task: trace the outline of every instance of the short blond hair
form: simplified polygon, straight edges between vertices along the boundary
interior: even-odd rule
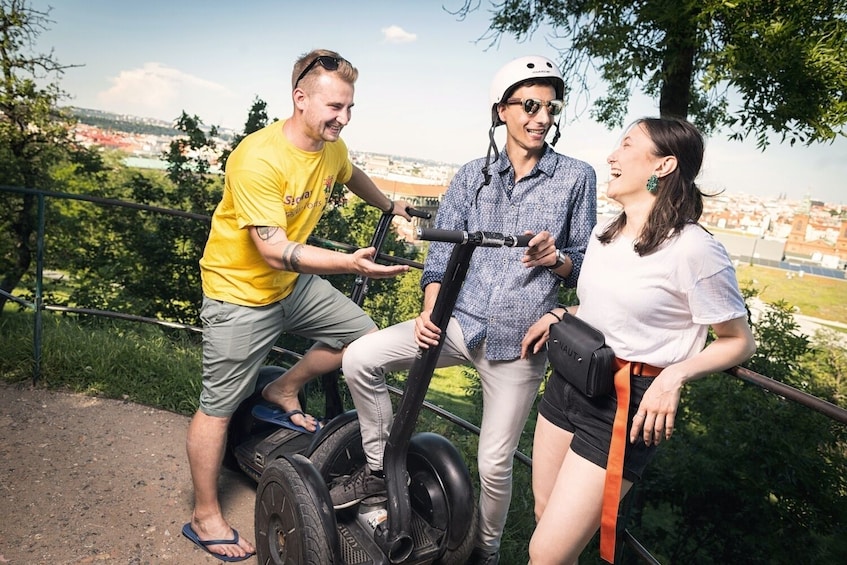
[[[323,74],[331,72],[337,74],[339,78],[350,84],[354,84],[358,77],[358,70],[348,61],[336,52],[324,49],[317,49],[300,56],[295,63],[293,69],[291,79],[292,91],[297,85],[297,79],[308,66],[312,65],[307,74],[300,79],[300,86],[304,83],[310,84],[319,73]],[[332,71],[328,71],[320,64],[315,62],[318,57],[330,57],[338,60],[338,68]]]

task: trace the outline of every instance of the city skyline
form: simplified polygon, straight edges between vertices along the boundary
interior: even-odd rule
[[[305,51],[319,47],[334,48],[360,69],[353,119],[341,135],[352,150],[459,164],[485,155],[488,128],[487,93],[491,78],[499,67],[514,57],[534,53],[557,57],[541,32],[521,43],[505,36],[496,48],[486,49],[487,42],[474,43],[488,28],[487,4],[463,21],[446,11],[461,8],[462,0],[432,4],[405,0],[350,3],[328,0],[319,6],[252,0],[237,10],[218,0],[170,2],[123,3],[100,0],[63,0],[50,11],[51,23],[35,45],[39,52],[50,51],[61,64],[82,66],[68,68],[57,83],[71,95],[70,105],[173,121],[183,110],[207,123],[241,131],[255,97],[265,100],[269,118],[286,118],[290,113],[290,73],[294,60]],[[722,131],[708,139],[706,159],[698,184],[708,192],[724,191],[764,196],[784,194],[791,199],[811,198],[835,204],[847,203],[841,183],[847,174],[847,139],[840,138],[832,144],[796,147],[773,143],[764,153],[756,149],[755,141],[733,142]],[[609,177],[606,156],[613,151],[622,130],[609,131],[589,119],[586,100],[569,100],[556,150],[587,161],[596,169],[599,185]],[[658,114],[655,102],[635,94],[625,124],[640,116]],[[33,0],[32,7],[46,11],[49,0]],[[603,95],[606,89],[598,83],[591,96]],[[498,128],[498,139],[502,147],[504,128]]]

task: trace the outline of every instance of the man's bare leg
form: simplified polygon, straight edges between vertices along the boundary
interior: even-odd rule
[[[316,377],[331,372],[340,368],[344,349],[335,349],[320,345],[315,345],[306,352],[300,361],[280,377],[269,384],[262,390],[263,399],[280,406],[284,411],[302,410],[297,395],[304,385]],[[316,419],[310,415],[294,415],[291,419],[292,423],[303,427],[310,431],[314,431],[318,425]]]
[[[225,442],[229,418],[213,417],[197,411],[189,424],[186,447],[194,489],[194,509],[191,520],[191,527],[201,540],[224,540],[233,538],[233,530],[223,517],[218,497],[218,480],[225,448]],[[238,544],[215,545],[207,546],[210,552],[231,557],[242,557],[256,552],[253,544],[239,536]]]

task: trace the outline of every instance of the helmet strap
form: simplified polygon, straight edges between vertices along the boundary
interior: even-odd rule
[[[496,104],[492,110],[492,124],[489,130],[489,144],[486,156],[486,162],[482,169],[482,172],[484,180],[477,190],[475,196],[475,202],[478,201],[478,197],[483,187],[490,184],[492,176],[489,169],[491,165],[499,160],[499,151],[495,139],[495,130],[498,124],[498,118]],[[493,161],[492,158],[492,151],[493,153]]]
[[[555,129],[554,137],[553,137],[551,145],[555,146],[558,141],[560,137],[559,121],[558,121],[554,123]]]

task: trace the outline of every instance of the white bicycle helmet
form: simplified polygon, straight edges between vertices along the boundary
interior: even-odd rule
[[[564,80],[558,66],[551,60],[542,56],[533,55],[517,58],[508,63],[499,70],[492,81],[490,92],[490,101],[494,125],[498,125],[502,123],[497,116],[496,105],[502,102],[515,85],[527,80],[542,78],[550,79],[554,86],[556,98],[561,100],[564,96]]]
[[[477,198],[482,188],[490,183],[491,177],[489,169],[491,164],[498,160],[499,154],[494,134],[496,127],[504,123],[500,119],[496,106],[502,102],[513,92],[515,86],[527,80],[540,79],[549,79],[553,84],[555,91],[555,97],[560,100],[564,98],[564,80],[560,70],[556,64],[545,56],[531,55],[514,59],[502,67],[496,74],[492,82],[490,92],[490,110],[492,122],[489,131],[489,147],[482,171],[484,179],[476,194]],[[555,133],[551,144],[555,147],[560,135],[558,119],[554,123]]]

